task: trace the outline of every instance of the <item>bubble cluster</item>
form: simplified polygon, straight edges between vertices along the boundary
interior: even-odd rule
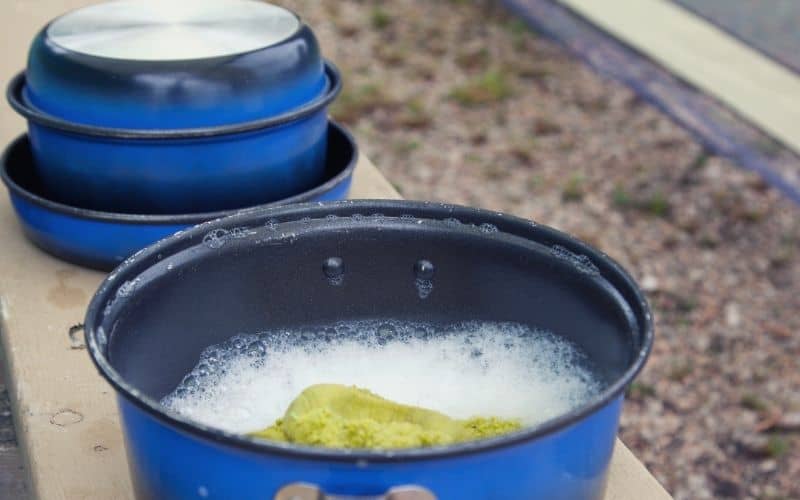
[[[492,415],[504,418],[519,418],[527,425],[534,425],[574,409],[601,390],[601,384],[589,368],[585,358],[573,345],[550,333],[514,323],[471,322],[447,325],[389,320],[363,320],[286,330],[273,330],[256,334],[240,334],[203,351],[196,366],[161,403],[169,409],[195,421],[231,432],[251,432],[272,424],[304,388],[317,383],[337,383],[362,387],[395,401],[435,409],[457,418]]]
[[[600,273],[597,267],[588,256],[576,254],[562,246],[558,245],[551,246],[551,254],[557,258],[568,262],[574,266],[580,272],[591,275],[599,275]]]

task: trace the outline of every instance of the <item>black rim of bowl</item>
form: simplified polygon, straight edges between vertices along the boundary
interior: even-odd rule
[[[209,127],[178,129],[137,129],[111,128],[82,124],[65,120],[36,109],[26,104],[21,95],[26,82],[25,71],[20,72],[9,83],[6,89],[6,98],[13,109],[29,121],[37,124],[71,133],[113,139],[149,140],[206,138],[254,131],[286,124],[308,116],[328,106],[338,95],[342,88],[341,74],[338,69],[332,62],[325,60],[324,64],[326,76],[329,82],[325,93],[297,109],[272,117],[240,123]]]
[[[561,245],[573,252],[589,256],[607,278],[614,280],[617,288],[625,287],[643,316],[637,321],[638,331],[630,334],[641,341],[633,345],[638,348],[632,355],[633,359],[625,372],[591,400],[569,412],[535,426],[499,437],[447,446],[424,448],[377,450],[334,449],[278,443],[220,430],[191,420],[165,408],[157,401],[142,395],[113,368],[106,357],[105,348],[97,342],[98,328],[103,320],[103,311],[120,286],[160,259],[197,244],[208,232],[218,228],[246,226],[252,213],[242,212],[226,218],[205,223],[160,241],[127,259],[104,280],[90,302],[85,319],[85,339],[90,356],[101,374],[124,398],[164,425],[191,435],[234,448],[304,460],[368,463],[373,462],[397,462],[446,458],[476,454],[524,443],[559,431],[591,415],[619,396],[642,369],[651,351],[654,336],[651,310],[641,290],[629,274],[609,256],[570,236],[550,227],[532,224],[538,241],[551,245]],[[498,227],[531,228],[531,222],[510,215],[473,208],[439,203],[397,200],[346,200],[342,201],[274,207],[260,211],[261,218],[283,222],[300,220],[306,217],[322,218],[339,207],[353,213],[389,212],[410,213],[415,217],[439,220],[450,217],[494,224]],[[505,233],[501,228],[495,235]]]
[[[261,208],[289,204],[308,202],[320,195],[333,189],[352,175],[358,161],[359,152],[356,142],[347,129],[331,120],[328,125],[329,133],[340,134],[342,139],[349,144],[352,150],[352,156],[345,168],[328,180],[312,189],[288,198],[254,206],[211,212],[183,214],[160,214],[156,215],[120,213],[99,211],[71,206],[45,198],[20,186],[9,173],[9,164],[11,152],[23,142],[27,140],[27,134],[22,134],[9,145],[0,157],[0,177],[11,193],[47,210],[80,219],[126,224],[170,225],[177,224],[195,224]]]

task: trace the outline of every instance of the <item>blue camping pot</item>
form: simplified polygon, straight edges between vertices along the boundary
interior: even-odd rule
[[[95,211],[63,204],[49,199],[43,191],[43,183],[33,165],[30,141],[27,136],[22,136],[10,144],[0,158],[0,178],[8,189],[11,201],[24,232],[29,239],[40,248],[60,258],[83,266],[106,270],[112,269],[137,251],[163,238],[200,223],[234,214],[236,210],[186,214],[135,214]],[[358,158],[357,144],[347,130],[334,122],[330,122],[329,126],[324,174],[319,184],[299,194],[263,205],[283,204],[346,199]]]
[[[308,204],[255,210],[207,223],[161,241],[129,259],[104,281],[90,303],[84,323],[88,350],[100,373],[116,389],[132,479],[138,499],[188,498],[306,500],[356,498],[392,500],[600,500],[603,495],[625,388],[642,368],[653,342],[653,324],[648,305],[633,279],[606,255],[558,231],[504,214],[450,205],[404,201],[370,200]],[[198,423],[158,404],[193,369],[205,347],[220,344],[236,334],[274,328],[300,332],[307,326],[373,318],[448,323],[463,321],[511,321],[547,330],[579,347],[602,381],[602,390],[582,404],[539,425],[495,438],[442,447],[395,450],[337,450],[278,443],[226,432]],[[420,294],[417,285],[421,275],[431,283],[427,294]],[[335,257],[338,281],[330,281],[331,257]],[[291,342],[306,343],[306,334],[297,333]],[[364,339],[352,330],[352,340]],[[405,370],[401,363],[388,369]]]
[[[143,213],[192,213],[245,207],[289,197],[315,186],[323,175],[327,133],[327,107],[342,87],[336,68],[322,59],[318,43],[310,28],[289,10],[254,0],[141,1],[119,0],[89,6],[63,15],[46,25],[31,44],[26,71],[10,81],[7,96],[12,106],[27,119],[35,164],[49,197],[66,204],[97,210]]]

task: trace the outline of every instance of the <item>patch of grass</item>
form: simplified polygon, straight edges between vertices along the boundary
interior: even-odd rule
[[[642,207],[649,214],[660,217],[664,217],[668,216],[671,210],[671,207],[666,197],[662,193],[658,192],[643,200]]]
[[[392,24],[392,18],[390,14],[385,10],[380,7],[374,7],[370,15],[370,23],[373,28],[378,30],[382,30],[388,27]]]
[[[763,412],[767,410],[768,404],[761,398],[755,394],[751,393],[746,393],[741,396],[740,402],[740,406],[749,410],[759,412]]]
[[[512,18],[506,25],[508,30],[511,34],[513,47],[518,50],[524,48],[525,37],[531,33],[524,21],[518,18]]]
[[[784,437],[776,434],[774,434],[769,437],[766,448],[767,452],[769,456],[776,459],[780,458],[787,454],[790,448],[790,444],[788,440]]]
[[[361,116],[370,113],[379,108],[392,108],[396,106],[396,102],[383,91],[382,88],[374,84],[367,84],[355,87],[346,87],[331,107],[331,115],[341,122],[349,124],[355,123]]]
[[[456,87],[450,92],[450,97],[462,105],[467,107],[483,105],[498,102],[506,99],[512,95],[512,88],[504,73],[497,70],[490,70],[462,85]]]
[[[420,99],[415,98],[406,103],[402,111],[397,118],[397,122],[404,127],[413,128],[422,128],[426,127],[432,123],[433,118]]]
[[[403,155],[407,155],[420,147],[420,143],[415,140],[402,140],[404,141],[399,141],[394,144],[394,149],[396,153]]]
[[[635,210],[650,215],[658,217],[665,218],[669,216],[671,212],[671,206],[668,199],[660,192],[635,196],[624,188],[622,185],[617,185],[612,192],[612,202],[614,206],[621,210]]]
[[[643,400],[644,399],[656,396],[656,391],[654,386],[644,383],[645,382],[633,381],[626,390],[626,397],[633,399]]]
[[[627,209],[631,207],[632,203],[632,198],[622,185],[616,185],[612,193],[612,202],[615,207],[622,209]]]
[[[692,161],[689,166],[689,170],[700,170],[704,168],[708,163],[709,159],[709,155],[705,151],[701,151]]]
[[[566,202],[578,202],[582,200],[585,194],[584,184],[584,180],[582,176],[575,174],[569,178],[566,184],[562,190],[562,200]]]
[[[537,174],[532,176],[528,178],[526,182],[526,186],[529,191],[534,191],[538,189],[542,185],[543,181],[542,176]]]

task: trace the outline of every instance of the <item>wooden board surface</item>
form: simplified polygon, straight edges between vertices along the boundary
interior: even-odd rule
[[[71,340],[68,333],[70,327],[82,321],[86,305],[103,277],[103,273],[82,269],[57,260],[41,252],[24,239],[5,193],[0,198],[0,337],[4,359],[1,363],[10,394],[17,433],[28,478],[28,491],[35,497],[46,499],[131,499],[130,482],[112,389],[98,376],[80,340]],[[89,3],[85,0],[6,0],[0,22],[0,36],[5,54],[0,60],[0,82],[5,82],[23,66],[28,45],[35,32],[51,18],[70,8]],[[668,495],[622,443],[618,442],[612,462],[607,496],[609,500],[669,499]],[[397,198],[397,193],[366,158],[362,158],[357,168],[351,196],[364,198]],[[0,144],[4,145],[23,130],[24,123],[5,105],[0,108]]]
[[[751,122],[800,154],[800,77],[791,71],[702,19],[667,0],[558,0],[614,36],[652,58],[686,81],[720,100]]]

